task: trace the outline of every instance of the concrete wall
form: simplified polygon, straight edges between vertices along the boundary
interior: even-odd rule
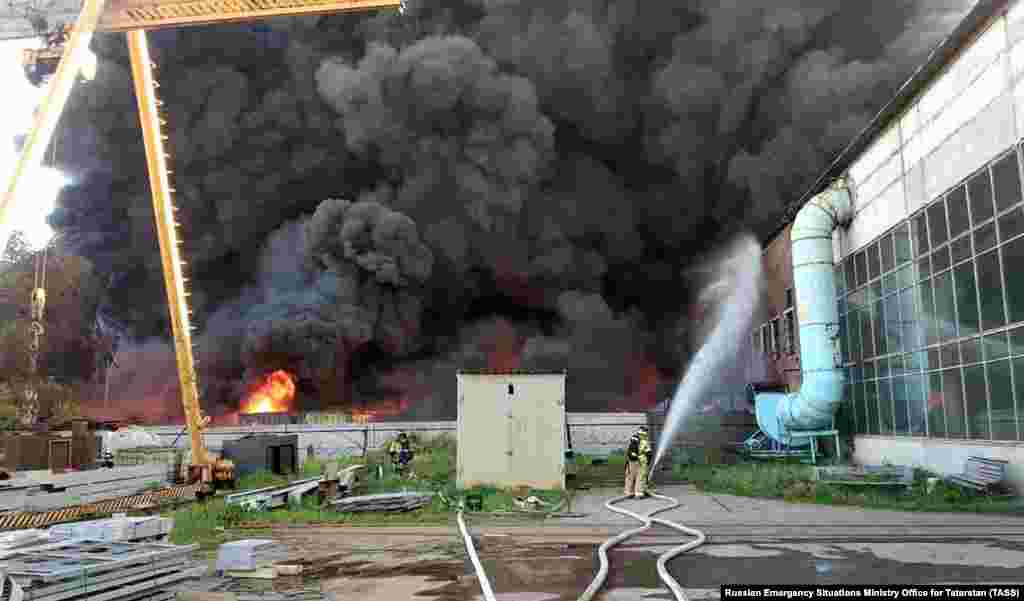
[[[1024,492],[1024,445],[983,441],[972,441],[872,436],[857,436],[854,441],[855,446],[854,459],[858,464],[877,465],[887,461],[896,465],[906,465],[924,468],[944,475],[962,473],[966,459],[971,456],[978,456],[1009,461],[1009,478],[1018,491]]]
[[[461,488],[489,485],[504,487],[526,486],[539,489],[563,489],[565,485],[565,373],[520,375],[502,374],[458,374],[458,454],[457,481]]]
[[[366,443],[370,449],[379,448],[403,430],[427,438],[442,435],[455,437],[457,429],[456,421],[432,422],[396,422],[361,424],[342,424],[330,426],[306,425],[287,425],[251,427],[216,427],[208,429],[203,435],[210,450],[219,451],[226,440],[233,440],[254,432],[270,434],[295,434],[299,436],[300,458],[305,459],[311,447],[315,456],[326,458],[361,454]],[[570,413],[567,417],[573,448],[578,453],[603,455],[617,449],[624,449],[630,436],[639,426],[648,424],[648,416],[642,413]],[[188,439],[183,435],[178,437],[181,428],[174,426],[153,426],[145,429],[157,435],[164,444],[171,445],[177,437],[176,446],[187,449]]]
[[[1024,4],[1015,1],[1008,16],[996,15],[962,52],[874,142],[851,166],[848,172],[853,189],[855,218],[849,229],[837,238],[837,258],[842,258],[864,247],[914,212],[966,178],[1024,136],[1024,81],[1015,83],[1024,70],[1024,27]]]

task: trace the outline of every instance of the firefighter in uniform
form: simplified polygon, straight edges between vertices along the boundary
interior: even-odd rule
[[[642,427],[631,437],[627,451],[627,460],[624,491],[624,495],[638,498],[650,496],[647,485],[647,474],[653,454],[653,450],[650,443],[647,427]]]
[[[392,464],[396,473],[403,473],[406,469],[413,457],[413,453],[410,442],[406,433],[401,432],[396,440],[392,442],[389,448],[389,455],[391,456]]]

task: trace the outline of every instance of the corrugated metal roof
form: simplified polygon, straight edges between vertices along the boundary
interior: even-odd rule
[[[959,53],[976,34],[994,17],[1006,11],[1010,0],[979,0],[966,16],[949,35],[932,50],[927,59],[899,89],[896,95],[873,119],[837,156],[830,166],[799,199],[787,206],[780,223],[766,240],[770,242],[775,239],[795,217],[797,211],[812,197],[822,192],[847,170],[850,166],[894,119],[898,118],[917,96]]]

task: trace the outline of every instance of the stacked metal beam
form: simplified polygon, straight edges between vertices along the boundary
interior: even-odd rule
[[[0,485],[0,510],[29,511],[42,511],[56,509],[78,504],[94,502],[128,494],[137,494],[149,488],[166,486],[171,483],[166,466],[156,465],[137,466],[94,470],[47,476],[46,480],[34,481],[24,477],[17,478],[6,485]]]
[[[388,493],[344,498],[330,504],[336,511],[353,513],[371,511],[378,512],[410,511],[424,506],[430,503],[433,496],[433,493]]]
[[[0,555],[0,574],[5,574],[0,601],[62,601],[72,599],[76,601],[132,601],[136,599],[159,600],[174,598],[169,586],[187,579],[202,577],[208,570],[207,566],[194,561],[190,556],[199,546],[179,546],[156,544],[87,542],[83,541],[66,541],[19,549]]]
[[[58,510],[43,512],[19,511],[0,513],[0,531],[33,528],[41,528],[61,523],[75,521],[91,515],[107,515],[119,512],[129,511],[138,507],[157,505],[171,499],[193,500],[201,484],[194,484],[167,488],[142,494],[122,497],[67,507]]]

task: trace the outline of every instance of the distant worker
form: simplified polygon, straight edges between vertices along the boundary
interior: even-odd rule
[[[392,442],[389,448],[389,453],[396,473],[402,473],[405,471],[413,457],[413,453],[409,439],[406,433],[402,432],[398,436],[396,440]]]
[[[624,495],[640,498],[649,496],[647,478],[647,474],[653,454],[653,450],[650,443],[647,427],[642,427],[631,437],[627,451],[627,460],[625,480]]]

